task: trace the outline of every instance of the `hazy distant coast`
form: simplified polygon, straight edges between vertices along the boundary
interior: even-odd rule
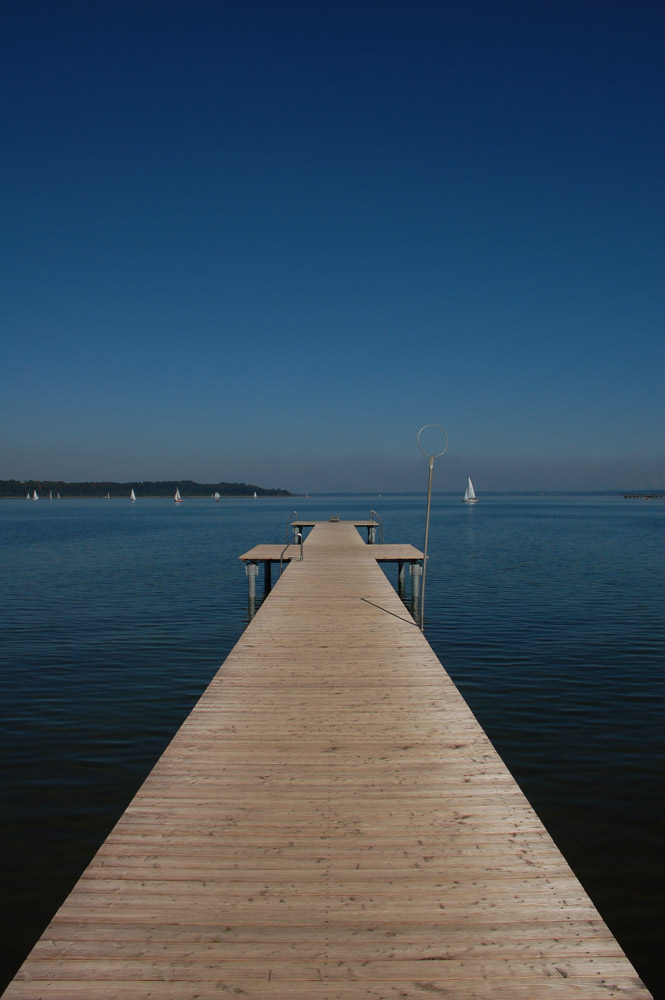
[[[48,497],[51,490],[55,498],[59,494],[61,498],[74,497],[128,497],[132,488],[138,496],[150,497],[173,496],[177,487],[183,497],[209,497],[215,493],[225,496],[239,497],[244,496],[291,496],[288,490],[273,488],[265,488],[254,484],[240,483],[198,483],[186,480],[171,481],[90,482],[38,481],[0,480],[0,498],[21,498],[36,491],[40,497]]]

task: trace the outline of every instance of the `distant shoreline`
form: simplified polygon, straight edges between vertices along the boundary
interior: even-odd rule
[[[49,496],[52,491],[54,499],[59,495],[59,499],[74,498],[127,498],[133,488],[137,497],[151,498],[172,497],[177,488],[183,497],[192,498],[209,498],[217,494],[221,497],[288,497],[293,496],[289,491],[275,488],[266,488],[255,484],[222,482],[218,483],[198,483],[191,480],[114,482],[110,481],[92,482],[73,482],[42,480],[20,481],[16,480],[0,481],[0,498],[23,498],[36,492],[40,498]]]
[[[55,500],[59,492],[61,499],[107,499],[127,499],[133,488],[138,499],[172,498],[177,487],[186,499],[210,499],[219,492],[219,499],[264,497],[312,500],[327,497],[371,498],[381,500],[426,496],[426,491],[326,491],[302,493],[241,483],[200,484],[189,481],[106,483],[76,483],[72,482],[0,480],[0,499],[24,499],[36,489],[39,499],[48,499],[51,489]],[[665,490],[628,490],[622,489],[604,490],[482,490],[483,498],[515,497],[532,498],[583,497],[620,497],[624,499],[651,500],[665,500]],[[435,491],[431,495],[438,497],[459,497],[460,490]]]

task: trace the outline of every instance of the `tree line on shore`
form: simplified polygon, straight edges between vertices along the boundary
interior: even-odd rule
[[[209,497],[217,492],[222,496],[275,496],[290,496],[289,491],[282,489],[267,489],[254,484],[221,482],[212,484],[197,483],[190,480],[172,481],[133,481],[121,483],[115,482],[72,482],[41,480],[31,480],[21,481],[13,480],[0,480],[0,497],[9,498],[23,497],[36,491],[39,496],[48,495],[52,490],[53,496],[68,497],[128,497],[132,488],[138,496],[151,497],[172,496],[178,487],[182,496],[195,497]]]

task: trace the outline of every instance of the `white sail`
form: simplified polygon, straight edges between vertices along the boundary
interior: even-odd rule
[[[465,503],[466,502],[472,503],[477,501],[474,488],[471,480],[469,476],[468,480],[467,485],[463,499]]]
[[[39,498],[39,497],[36,490],[33,490],[33,494],[32,499],[34,500],[38,500]]]
[[[136,496],[133,487],[131,490],[130,496],[130,500],[133,502],[137,501],[136,500]]]
[[[220,498],[220,494],[219,492],[215,492],[214,494],[214,498],[215,502],[219,502]]]
[[[176,503],[178,503],[182,502],[182,499],[180,495],[179,490],[180,489],[176,488],[174,499]]]

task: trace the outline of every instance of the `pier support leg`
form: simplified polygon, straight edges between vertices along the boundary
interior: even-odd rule
[[[250,619],[256,614],[256,580],[258,573],[258,565],[249,561],[246,565],[246,572],[248,580],[248,611]]]
[[[377,526],[373,525],[368,527],[368,544],[375,544],[376,538],[376,527]]]
[[[411,613],[413,618],[417,621],[419,620],[421,595],[421,581],[423,569],[421,563],[412,563],[410,567],[411,579]]]
[[[403,561],[398,561],[398,595],[403,602],[404,600],[406,589],[406,568],[407,564]]]
[[[266,596],[271,590],[271,562],[267,560],[263,563],[264,567],[264,592]]]

